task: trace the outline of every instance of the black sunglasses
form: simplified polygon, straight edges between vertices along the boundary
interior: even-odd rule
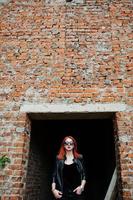
[[[75,143],[71,142],[64,142],[64,145],[73,145]]]

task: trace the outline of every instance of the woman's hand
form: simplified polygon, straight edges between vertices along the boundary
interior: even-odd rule
[[[81,195],[81,194],[83,190],[84,189],[80,186],[77,187],[77,188],[73,190],[74,193],[75,191],[77,195]]]
[[[55,189],[52,191],[54,196],[56,199],[60,199],[62,196],[62,192],[58,191],[60,190]]]

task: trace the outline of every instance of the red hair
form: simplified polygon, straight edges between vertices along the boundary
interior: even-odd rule
[[[61,144],[61,146],[59,150],[59,152],[57,156],[58,159],[60,160],[64,159],[66,153],[64,147],[64,142],[67,141],[65,140],[69,138],[73,141],[74,145],[73,154],[74,154],[74,158],[79,158],[81,156],[77,151],[77,143],[75,139],[71,136],[66,136],[63,140]]]

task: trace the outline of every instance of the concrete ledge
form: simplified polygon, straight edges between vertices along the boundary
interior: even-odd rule
[[[29,103],[25,103],[21,106],[20,111],[20,112],[31,113],[83,113],[100,112],[115,112],[126,111],[126,104],[120,103],[106,103],[104,104],[100,103],[84,104],[86,105],[78,104],[57,104],[49,103],[39,104]]]
[[[10,2],[10,0],[0,0],[0,4],[5,4]]]
[[[54,5],[52,6],[56,5],[54,6],[59,5],[66,5],[70,6],[80,4],[82,4],[86,2],[83,0],[73,0],[69,2],[68,2],[65,0],[45,0],[45,4],[48,5]]]

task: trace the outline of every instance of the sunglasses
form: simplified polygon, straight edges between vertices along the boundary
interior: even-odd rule
[[[75,143],[71,142],[64,142],[64,145],[73,145]]]

